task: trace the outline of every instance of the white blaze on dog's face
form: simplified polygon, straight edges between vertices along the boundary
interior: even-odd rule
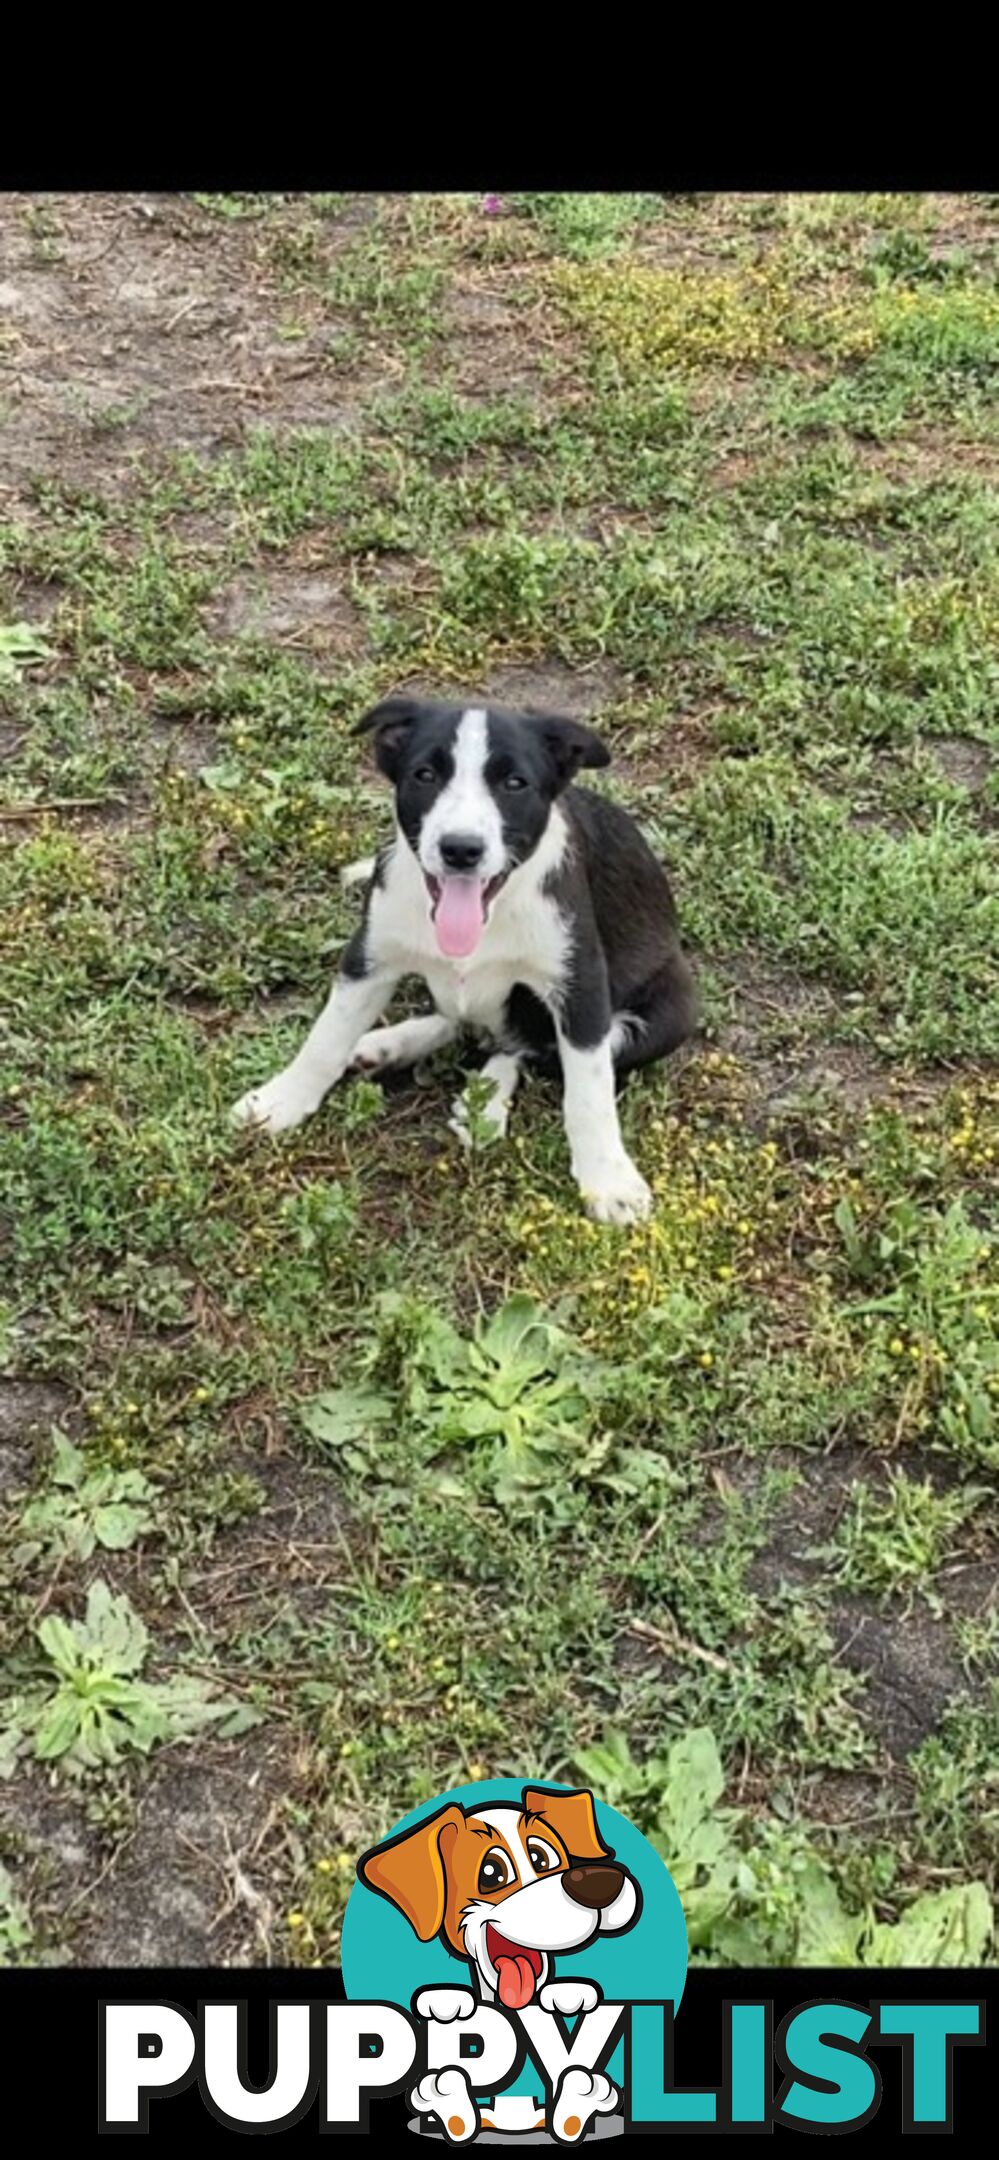
[[[570,719],[474,706],[460,708],[401,697],[384,702],[358,724],[374,734],[378,765],[394,783],[399,828],[421,867],[440,953],[451,959],[468,958],[479,943],[494,904],[510,876],[535,852],[548,824],[552,804],[580,765],[606,765],[610,755],[593,731]]]
[[[488,912],[487,894],[493,898],[510,866],[499,803],[485,780],[490,753],[487,713],[482,709],[466,709],[457,724],[451,749],[452,771],[422,821],[416,851],[432,896],[438,895],[433,916],[439,945],[446,956],[465,957],[477,943]]]
[[[423,1941],[440,1934],[454,1954],[466,1956],[474,1966],[482,1995],[516,2011],[525,2007],[550,1976],[556,1954],[577,1951],[602,1932],[619,1933],[633,1924],[640,1907],[635,1883],[598,1838],[591,1794],[584,1792],[554,1794],[527,1787],[520,1807],[510,1803],[489,1804],[469,1813],[453,1805],[401,1837],[363,1856],[358,1865],[359,1878],[399,1907]]]

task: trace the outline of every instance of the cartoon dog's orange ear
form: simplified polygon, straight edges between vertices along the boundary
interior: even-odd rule
[[[535,1813],[545,1818],[561,1840],[571,1859],[588,1861],[606,1857],[608,1850],[598,1835],[592,1796],[588,1790],[552,1793],[535,1788],[525,1788],[523,1796],[524,1812]]]
[[[394,1839],[363,1854],[357,1862],[357,1875],[362,1882],[397,1906],[407,1918],[421,1941],[430,1941],[440,1930],[444,1919],[447,1891],[445,1862],[440,1839],[450,1850],[455,1829],[465,1821],[461,1810],[453,1804]]]

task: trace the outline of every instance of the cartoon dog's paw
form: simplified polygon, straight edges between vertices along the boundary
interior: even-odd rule
[[[602,1999],[601,1991],[598,1986],[585,1980],[564,1979],[546,1983],[539,1991],[538,2000],[542,2010],[569,2018],[580,2013],[587,2014],[598,2006]]]
[[[476,2006],[476,1999],[471,1989],[442,1987],[425,1988],[416,1995],[414,2007],[417,2017],[447,2024],[473,2016]]]
[[[556,2139],[564,2144],[575,2144],[580,2140],[595,2115],[614,2113],[619,2104],[619,2094],[605,2074],[570,2065],[565,2071],[558,2087],[551,2119],[551,2129]]]
[[[472,2096],[466,2072],[458,2066],[450,2066],[436,2073],[428,2072],[410,2094],[411,2104],[418,2114],[432,2114],[440,2118],[445,2135],[452,2144],[465,2144],[475,2136],[479,2128],[479,2111]],[[424,1992],[456,1994],[461,1991],[440,1990]]]
[[[233,1106],[231,1117],[233,1123],[273,1134],[296,1127],[317,1109],[323,1098],[323,1090],[301,1075],[296,1075],[288,1068],[257,1089],[252,1089]]]
[[[622,1156],[601,1167],[598,1173],[587,1178],[582,1187],[587,1213],[596,1221],[617,1225],[628,1225],[645,1219],[651,1211],[653,1198],[650,1188],[627,1156]]]

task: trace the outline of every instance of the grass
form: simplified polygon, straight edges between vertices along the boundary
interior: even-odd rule
[[[15,1492],[0,1524],[0,1690],[14,1828],[0,1843],[0,1941],[19,1959],[101,1952],[101,1915],[129,1925],[129,1851],[143,1810],[207,1777],[218,1844],[259,1887],[252,1954],[321,1962],[335,1956],[354,1855],[411,1806],[466,1776],[590,1777],[656,1835],[677,1867],[702,1847],[715,1871],[689,1885],[696,1954],[721,1960],[963,1960],[987,1954],[995,1859],[995,1473],[999,1450],[995,1205],[999,1152],[995,715],[999,669],[995,219],[976,197],[550,197],[390,199],[201,196],[173,212],[195,290],[216,261],[283,358],[235,427],[223,383],[214,449],[160,423],[123,362],[113,429],[79,405],[59,472],[40,456],[0,531],[2,1031],[0,1035],[0,1409],[33,1391],[59,1407],[15,1435]],[[653,1220],[619,1236],[580,1217],[552,1093],[528,1085],[505,1144],[458,1155],[445,1130],[461,1058],[450,1052],[422,1085],[347,1084],[302,1133],[263,1147],[228,1130],[226,1105],[295,1046],[357,912],[336,874],[384,830],[385,803],[349,732],[364,705],[401,682],[530,698],[594,714],[616,753],[608,782],[668,857],[705,994],[706,1039],[688,1062],[644,1076],[623,1098],[627,1136],[657,1195]],[[45,1808],[69,1808],[97,1900],[72,1901],[45,1844]],[[61,201],[27,239],[65,242],[84,207]],[[207,374],[193,314],[174,350],[196,384]]]

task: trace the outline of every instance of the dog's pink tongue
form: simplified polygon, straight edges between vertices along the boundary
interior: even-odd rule
[[[485,921],[482,883],[477,879],[453,877],[444,880],[434,915],[434,925],[439,947],[444,956],[458,958],[470,956],[480,939]]]
[[[499,1999],[510,2010],[521,2010],[531,2002],[535,1987],[535,1974],[532,1964],[526,1957],[501,1956],[496,1959]]]

